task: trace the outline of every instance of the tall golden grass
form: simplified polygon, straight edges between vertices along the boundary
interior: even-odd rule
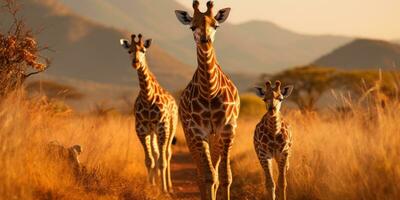
[[[51,102],[40,98],[26,99],[20,94],[14,94],[0,104],[0,169],[0,199],[167,199],[155,188],[149,187],[146,183],[146,174],[142,149],[134,133],[133,117],[113,115],[113,117],[89,115],[81,115],[59,110],[54,107]],[[46,145],[52,141],[57,141],[67,147],[78,143],[84,148],[80,159],[88,171],[83,182],[74,180],[73,174],[62,171],[62,166],[52,165],[45,151]]]
[[[380,113],[367,112],[365,108],[353,107],[351,112],[343,113],[334,111],[304,114],[294,111],[290,111],[284,114],[285,118],[292,126],[294,139],[293,151],[290,160],[290,166],[288,178],[288,199],[300,200],[335,199],[386,199],[400,199],[400,188],[398,184],[400,180],[400,104],[391,104],[385,109],[378,109]],[[258,121],[249,119],[245,122],[241,121],[234,149],[233,164],[234,179],[233,190],[234,199],[262,199],[265,194],[264,183],[264,175],[253,149],[253,143],[252,139],[254,126]]]
[[[162,195],[159,190],[146,184],[146,172],[143,161],[143,151],[134,132],[133,117],[121,115],[87,115],[72,113],[65,109],[55,109],[50,100],[39,98],[27,99],[24,95],[16,94],[2,101],[0,108],[0,199],[172,199],[170,197]],[[364,109],[356,107],[349,113],[341,113],[334,111],[309,114],[302,114],[294,110],[285,112],[285,118],[293,127],[294,143],[288,178],[288,199],[400,199],[400,189],[398,185],[400,181],[400,117],[398,104],[389,104],[380,114],[379,121],[369,115]],[[239,122],[236,141],[233,147],[232,159],[234,180],[232,187],[232,199],[263,199],[264,191],[264,176],[255,154],[252,141],[254,128],[259,118],[242,116]],[[52,164],[43,149],[49,141],[57,141],[66,146],[77,144],[83,145],[83,152],[80,159],[87,169],[87,177],[82,181],[75,180],[73,175]],[[178,129],[179,151],[186,151],[182,130]]]

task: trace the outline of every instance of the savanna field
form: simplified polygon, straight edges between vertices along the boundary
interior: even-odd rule
[[[1,145],[0,154],[0,199],[197,199],[194,168],[182,168],[182,170],[193,170],[185,177],[173,172],[177,162],[187,162],[190,166],[191,160],[188,155],[181,127],[177,133],[178,143],[174,148],[174,156],[187,159],[172,158],[172,177],[175,193],[170,196],[163,195],[157,187],[148,186],[146,179],[146,172],[142,148],[134,131],[133,116],[121,114],[92,112],[87,114],[80,114],[71,110],[60,103],[41,97],[27,97],[22,91],[11,95],[1,103],[0,120],[1,131],[0,140]],[[391,103],[386,108],[376,112],[355,106],[347,113],[330,110],[310,113],[303,113],[293,109],[284,109],[284,117],[293,126],[294,142],[288,177],[288,199],[399,199],[400,190],[397,184],[400,180],[399,142],[400,118],[398,111],[400,107],[398,103]],[[265,191],[264,176],[255,154],[252,141],[254,128],[262,112],[256,112],[253,107],[243,106],[232,155],[233,178],[232,199],[262,199]],[[45,149],[46,145],[52,141],[56,141],[68,147],[77,144],[82,145],[81,163],[87,168],[83,178],[78,180],[62,166],[51,161]],[[194,190],[191,195],[183,188],[191,184]]]
[[[165,88],[178,100],[183,88],[190,80],[193,74],[189,64],[197,59],[186,54],[196,49],[186,41],[194,34],[171,17],[173,10],[186,7],[178,1],[140,0],[130,1],[128,6],[125,0],[101,1],[26,0],[0,0],[0,200],[200,200],[200,194],[196,178],[197,169],[188,150],[181,124],[179,122],[171,163],[173,192],[166,194],[161,191],[159,177],[157,187],[149,184],[143,148],[135,132],[134,101],[143,82],[155,80],[147,73],[146,78],[136,80],[133,60],[128,60],[128,53],[118,44],[118,40],[139,27],[146,38],[154,37],[156,42],[149,52],[149,67]],[[391,41],[345,36],[300,34],[266,21],[249,22],[241,24],[228,24],[217,49],[218,54],[227,65],[222,67],[239,89],[241,104],[235,140],[231,153],[232,178],[231,200],[260,200],[266,197],[265,178],[253,145],[254,128],[266,111],[266,105],[255,93],[254,86],[268,86],[264,81],[282,81],[282,85],[294,89],[289,98],[280,91],[282,106],[282,116],[292,127],[293,142],[287,178],[287,200],[400,200],[400,71],[400,40]],[[145,40],[146,46],[139,38],[135,46],[131,46],[135,40],[132,34],[133,41],[120,40],[122,45],[141,54],[142,59],[152,40]],[[187,12],[177,11],[178,20],[196,30]],[[222,9],[214,18],[224,23],[231,9]],[[213,2],[207,2],[208,17],[212,17]],[[277,178],[278,170],[274,162],[274,177]],[[191,7],[198,9],[198,0]],[[214,40],[205,37],[208,44]],[[233,10],[248,6],[236,6]],[[358,17],[366,20],[372,17]],[[219,23],[212,26],[217,29]]]

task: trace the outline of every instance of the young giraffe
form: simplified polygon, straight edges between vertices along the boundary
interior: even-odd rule
[[[281,92],[281,82],[277,80],[273,89],[269,80],[266,84],[266,88],[265,92],[262,88],[257,88],[259,97],[262,97],[266,105],[267,112],[256,126],[254,137],[254,144],[257,155],[262,166],[263,167],[266,179],[266,187],[268,194],[268,199],[275,200],[277,195],[278,199],[286,200],[286,175],[289,165],[289,156],[291,149],[292,139],[290,127],[287,123],[283,121],[280,111],[282,101],[290,95],[293,89],[293,86],[285,86]],[[277,161],[279,170],[278,185],[275,196],[275,184],[273,179],[272,162],[272,158]]]
[[[151,46],[151,38],[143,42],[141,34],[138,34],[138,41],[135,41],[135,35],[131,35],[131,43],[124,39],[121,39],[121,45],[126,49],[128,49],[132,59],[132,67],[137,70],[140,87],[140,92],[135,102],[134,108],[135,114],[135,122],[136,132],[145,151],[145,164],[148,171],[150,183],[154,185],[158,173],[157,169],[160,169],[162,188],[163,192],[172,192],[172,186],[170,170],[170,162],[172,154],[171,146],[176,130],[178,118],[178,107],[173,97],[164,89],[160,85],[153,74],[149,70],[145,57],[146,50]]]
[[[238,116],[240,103],[237,89],[230,79],[225,75],[217,61],[213,45],[214,37],[216,30],[227,18],[231,8],[227,8],[220,10],[215,17],[212,11],[214,2],[210,1],[207,4],[207,11],[203,14],[199,9],[199,2],[195,0],[193,3],[194,13],[192,18],[186,11],[175,11],[178,19],[185,25],[189,25],[193,33],[197,49],[197,58],[198,66],[191,81],[185,89],[182,94],[179,106],[179,114],[183,127],[187,143],[193,158],[196,162],[198,175],[198,183],[201,195],[201,199],[216,199],[218,187],[220,182],[220,190],[218,194],[224,199],[230,199],[230,186],[232,182],[232,177],[230,165],[230,152],[235,134],[236,122]]]

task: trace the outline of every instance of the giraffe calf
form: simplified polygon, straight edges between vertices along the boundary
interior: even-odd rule
[[[292,140],[290,126],[282,120],[282,116],[280,110],[282,101],[290,95],[293,89],[293,86],[286,86],[281,91],[281,81],[275,81],[275,87],[273,88],[270,81],[265,83],[266,89],[261,88],[257,88],[259,97],[262,97],[267,109],[267,113],[262,118],[256,127],[253,141],[256,152],[261,165],[263,168],[265,175],[266,189],[268,194],[267,199],[273,199],[271,200],[279,199],[286,200],[286,175],[289,165],[289,153],[290,155]],[[274,158],[278,165],[279,171],[278,186],[275,192],[275,185],[273,177],[272,162]]]

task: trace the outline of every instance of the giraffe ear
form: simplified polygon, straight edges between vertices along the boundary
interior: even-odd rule
[[[124,39],[120,39],[120,43],[123,48],[128,49],[129,49],[130,45],[128,40]]]
[[[220,23],[222,23],[226,21],[229,15],[231,8],[225,8],[220,10],[219,10],[216,16],[215,15],[215,20],[216,20]]]
[[[152,40],[153,39],[147,39],[144,44],[145,49],[146,48],[149,48],[151,46]]]
[[[77,155],[80,155],[82,151],[82,147],[79,145],[75,145],[69,148],[77,153]]]
[[[262,97],[260,98],[264,98],[265,94],[265,92],[263,88],[259,87],[255,87],[257,96]]]
[[[283,97],[286,98],[290,96],[294,88],[294,87],[293,85],[289,85],[283,88],[281,94],[282,92]]]
[[[192,21],[192,18],[186,11],[176,10],[175,13],[178,19],[181,23],[185,25],[189,25]]]

